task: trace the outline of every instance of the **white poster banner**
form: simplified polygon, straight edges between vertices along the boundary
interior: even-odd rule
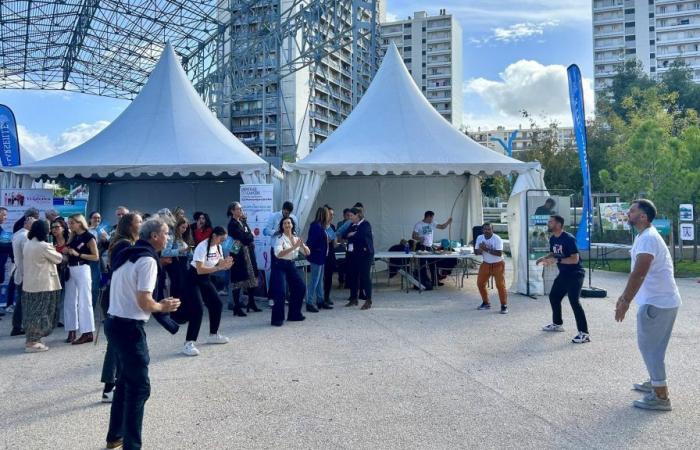
[[[268,218],[273,211],[273,184],[244,184],[240,186],[240,202],[247,217],[247,222],[255,237],[256,257],[258,268],[266,271],[270,269],[270,237],[264,236],[263,231],[267,223]]]
[[[692,222],[694,219],[694,214],[693,205],[691,204],[680,204],[679,209],[679,216],[681,221],[688,221]]]
[[[694,224],[690,223],[681,223],[680,226],[680,234],[681,240],[686,241],[693,241],[695,240],[694,231]]]
[[[53,190],[47,189],[2,189],[0,192],[0,200],[3,207],[7,208],[8,214],[5,224],[9,225],[10,229],[15,222],[23,216],[26,210],[33,207],[39,210],[41,218],[45,218],[45,212],[53,207]],[[2,229],[8,229],[5,225]]]

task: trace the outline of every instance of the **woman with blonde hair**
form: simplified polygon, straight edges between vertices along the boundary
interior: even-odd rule
[[[85,218],[82,214],[72,214],[67,221],[71,233],[63,253],[68,257],[69,277],[66,283],[64,305],[65,328],[69,331],[67,342],[77,345],[93,341],[93,334],[95,327],[91,288],[92,282],[91,277],[90,262],[97,261],[99,257],[95,237],[88,230],[88,225]],[[76,339],[77,332],[81,335]]]

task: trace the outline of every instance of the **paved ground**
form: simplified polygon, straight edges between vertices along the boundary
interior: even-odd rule
[[[613,321],[613,304],[626,278],[618,274],[595,274],[595,284],[610,289],[610,298],[584,300],[594,342],[579,347],[568,342],[575,332],[570,308],[564,307],[567,333],[545,334],[538,329],[550,319],[548,300],[511,296],[511,315],[476,310],[479,300],[471,277],[462,291],[450,286],[424,294],[380,287],[371,311],[341,308],[308,316],[307,321],[276,328],[269,327],[269,310],[241,319],[226,315],[221,330],[233,340],[225,346],[200,345],[201,356],[189,359],[178,354],[183,336],[171,337],[154,322],[148,326],[153,393],[147,405],[144,431],[145,449],[320,448],[326,449],[427,448],[697,448],[700,432],[698,374],[700,286],[692,280],[679,280],[685,304],[679,316],[668,359],[674,412],[664,413],[641,411],[629,406],[638,395],[629,388],[646,375],[636,348],[634,313],[621,325]],[[0,418],[2,425],[0,449],[98,449],[103,445],[110,407],[100,403],[99,376],[105,343],[72,347],[62,343],[63,330],[56,331],[47,341],[51,351],[33,356],[22,353],[23,339],[9,337],[9,319],[0,320]],[[334,297],[339,305],[346,292],[337,292]]]

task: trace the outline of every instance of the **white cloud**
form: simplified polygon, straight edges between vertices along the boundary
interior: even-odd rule
[[[386,13],[385,22],[387,22],[387,23],[399,21],[399,15],[391,12],[388,12]]]
[[[545,118],[558,121],[563,125],[571,125],[571,120],[566,67],[561,65],[544,65],[536,61],[528,60],[520,60],[508,66],[500,75],[500,80],[491,80],[483,78],[476,78],[466,81],[464,87],[464,93],[477,95],[491,110],[494,118],[503,122],[510,121],[528,122],[521,117],[523,109],[535,117]],[[593,113],[593,87],[592,80],[583,78],[585,107],[588,114]]]
[[[57,139],[53,140],[45,135],[34,133],[22,125],[18,124],[18,135],[22,152],[22,158],[23,162],[31,162],[47,158],[56,155],[79,145],[91,138],[107,126],[110,123],[106,121],[98,121],[91,124],[81,123],[71,127],[62,132]]]
[[[493,29],[493,38],[499,41],[512,42],[521,40],[528,37],[542,35],[543,35],[546,27],[553,27],[558,25],[558,21],[549,21],[545,22],[535,23],[528,22],[515,24],[506,28],[498,27]]]

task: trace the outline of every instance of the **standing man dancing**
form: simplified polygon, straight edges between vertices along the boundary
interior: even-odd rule
[[[575,237],[569,233],[564,231],[564,218],[558,215],[551,215],[548,224],[548,230],[551,234],[549,242],[550,250],[549,254],[537,260],[537,264],[552,265],[556,263],[559,271],[549,294],[549,298],[553,316],[553,322],[543,327],[542,331],[553,332],[564,332],[561,305],[564,296],[567,295],[575,317],[578,333],[572,340],[573,343],[580,344],[590,342],[590,338],[585,313],[579,301],[585,275]]]
[[[168,226],[160,219],[155,218],[144,222],[140,231],[140,240],[133,246],[122,251],[120,261],[113,261],[108,317],[104,324],[109,343],[114,346],[120,366],[120,371],[111,409],[109,428],[107,436],[107,449],[123,448],[127,450],[140,449],[142,444],[141,434],[145,403],[150,395],[150,383],[148,375],[149,355],[144,325],[154,311],[168,313],[178,310],[180,299],[167,298],[157,303],[153,297],[158,278],[159,267],[158,260],[158,252],[164,248],[168,239]]]
[[[505,262],[503,258],[503,241],[498,235],[494,234],[492,226],[489,222],[482,225],[482,234],[477,237],[475,244],[475,253],[482,256],[484,262],[480,265],[477,281],[477,286],[482,299],[482,304],[477,308],[480,310],[486,310],[491,308],[487,288],[488,281],[493,276],[495,280],[501,306],[500,314],[508,314],[508,302],[505,278]]]
[[[622,323],[632,300],[635,299],[638,307],[637,316],[637,334],[638,346],[648,371],[650,380],[632,385],[634,389],[646,393],[643,399],[634,401],[633,406],[644,409],[671,411],[671,404],[669,399],[665,367],[665,355],[680,304],[681,298],[674,277],[673,262],[668,248],[652,222],[656,215],[656,208],[651,201],[642,199],[633,202],[628,213],[628,221],[638,232],[631,251],[632,269],[625,288],[616,305],[615,320]]]

